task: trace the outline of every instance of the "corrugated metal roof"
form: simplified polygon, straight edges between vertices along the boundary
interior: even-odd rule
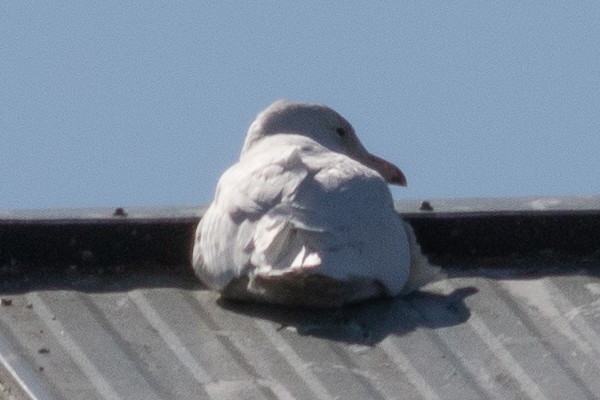
[[[432,201],[433,211],[418,211],[420,201],[398,203],[398,210],[408,216],[431,259],[439,261],[448,277],[407,298],[374,301],[337,310],[312,310],[220,303],[215,293],[204,290],[186,268],[192,233],[200,212],[196,209],[126,209],[127,216],[112,216],[114,210],[0,212],[0,366],[0,398],[75,399],[332,399],[478,399],[482,398],[591,399],[600,396],[600,259],[600,203],[597,197],[586,198]]]

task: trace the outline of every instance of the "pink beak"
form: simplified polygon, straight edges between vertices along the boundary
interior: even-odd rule
[[[393,164],[383,159],[371,154],[368,154],[367,157],[362,160],[364,164],[380,173],[387,183],[391,184],[395,184],[401,186],[407,186],[407,181],[405,176],[401,170]]]

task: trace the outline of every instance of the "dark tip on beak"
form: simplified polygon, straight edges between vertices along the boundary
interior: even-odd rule
[[[407,180],[405,176],[401,170],[397,168],[396,169],[395,174],[394,174],[387,179],[388,178],[384,177],[389,184],[395,184],[404,187],[408,186],[407,185]]]
[[[407,186],[407,180],[403,172],[397,167],[393,164],[379,157],[369,154],[364,161],[366,165],[375,170],[384,178],[387,183],[402,186],[404,187]]]

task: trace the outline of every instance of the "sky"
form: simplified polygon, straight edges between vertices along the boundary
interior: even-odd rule
[[[221,2],[185,1],[177,2],[67,1],[57,2],[1,2],[0,8],[0,209],[35,209],[128,206],[198,205],[210,203],[219,175],[238,158],[246,130],[258,112],[278,98],[327,104],[351,122],[368,150],[398,165],[408,177],[408,188],[391,188],[395,199],[417,199],[600,194],[600,2],[481,2],[405,1],[337,3],[331,2]]]

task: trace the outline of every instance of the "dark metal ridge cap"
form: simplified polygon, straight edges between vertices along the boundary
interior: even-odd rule
[[[413,227],[424,252],[429,255],[458,258],[505,257],[542,254],[548,255],[554,261],[566,257],[571,261],[578,259],[600,259],[600,196],[590,196],[568,197],[537,197],[431,200],[424,208],[422,202],[413,201],[396,202],[396,209]]]
[[[188,269],[195,228],[206,207],[141,207],[59,210],[32,210],[0,211],[0,271],[15,271],[28,264],[39,264],[43,266],[88,265],[180,265]],[[396,209],[413,227],[424,253],[430,256],[459,258],[470,257],[507,257],[515,254],[528,255],[541,251],[545,254],[564,254],[568,257],[591,257],[600,259],[600,196],[579,197],[541,197],[485,199],[430,200],[430,207],[423,207],[420,200],[396,201]]]

